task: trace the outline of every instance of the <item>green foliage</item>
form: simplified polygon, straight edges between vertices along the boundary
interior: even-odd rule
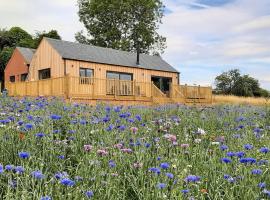
[[[104,1],[96,0],[78,0],[79,10],[79,16],[80,20],[84,25],[87,30],[89,38],[83,35],[82,31],[77,33],[75,37],[78,42],[99,46],[129,51],[136,51],[139,45],[141,53],[161,53],[164,51],[165,47],[166,38],[161,36],[157,32],[164,10],[164,6],[161,0],[125,0],[127,1],[119,0],[102,0]]]
[[[61,41],[61,37],[56,30],[52,30],[48,32],[42,31],[44,32],[36,32],[34,39],[35,43],[35,44],[36,49],[43,38],[44,37],[46,37],[56,39],[60,39]]]
[[[55,29],[48,32],[42,31],[44,32],[36,32],[35,36],[34,37],[21,28],[19,27],[13,27],[8,30],[4,29],[0,29],[0,80],[3,80],[4,70],[12,54],[14,49],[18,46],[20,47],[33,48],[37,48],[39,44],[43,37],[55,38],[56,39],[61,39],[61,38]]]
[[[268,91],[261,88],[260,89],[259,81],[254,78],[249,76],[250,75],[241,75],[239,69],[235,69],[231,70],[227,71],[229,72],[224,72],[215,78],[216,88],[216,93],[226,94],[226,95],[247,96],[253,96],[262,97],[260,96],[266,97],[270,94],[269,93]]]
[[[1,51],[0,52],[0,70],[2,71],[0,71],[2,74],[4,70],[6,65],[8,62],[13,52],[14,48],[12,47],[6,47]]]

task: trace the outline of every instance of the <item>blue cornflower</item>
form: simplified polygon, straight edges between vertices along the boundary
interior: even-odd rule
[[[88,198],[92,198],[94,195],[93,191],[91,189],[90,191],[86,191],[85,194],[86,197]]]
[[[139,121],[143,120],[142,119],[140,115],[135,115],[135,118]]]
[[[226,145],[221,145],[220,148],[220,150],[224,151],[228,149],[228,146]]]
[[[0,173],[1,175],[4,171],[4,169],[3,165],[0,164]]]
[[[27,152],[21,152],[17,155],[19,155],[19,157],[25,159],[30,157],[30,154]]]
[[[258,175],[262,174],[262,170],[260,169],[254,169],[250,172],[253,174]]]
[[[189,189],[185,189],[181,190],[182,193],[185,194],[189,193]]]
[[[43,133],[38,133],[35,135],[38,139],[39,138],[45,137],[45,134]]]
[[[185,179],[186,182],[196,182],[200,181],[200,177],[198,176],[192,175],[188,175]]]
[[[230,178],[231,176],[227,174],[224,174],[223,178],[224,176],[224,180],[225,178],[226,180]]]
[[[166,184],[164,183],[158,183],[157,186],[158,189],[162,189],[166,187]]]
[[[265,188],[266,187],[266,183],[264,182],[260,182],[258,185],[259,188]]]
[[[165,175],[169,178],[171,179],[175,177],[174,176],[172,173],[166,173]]]
[[[53,120],[60,120],[62,117],[59,115],[53,114],[49,117]]]
[[[233,152],[227,152],[227,154],[226,155],[230,157],[236,156],[235,155],[235,153]]]
[[[29,123],[25,124],[26,131],[27,130],[29,130],[33,128],[33,125]]]
[[[68,178],[65,178],[63,179],[59,182],[63,185],[67,186],[71,186],[75,185],[75,182]]]
[[[15,168],[15,172],[18,174],[22,174],[24,172],[24,168],[21,166],[16,166]]]
[[[265,189],[264,188],[263,193],[269,197],[270,197],[270,191]]]
[[[263,153],[268,153],[269,152],[269,148],[265,147],[261,147],[263,148],[260,148],[260,152]]]
[[[157,160],[160,161],[161,159],[161,157],[157,157]]]
[[[112,168],[116,167],[116,165],[114,161],[110,160],[109,162],[109,166]]]
[[[125,125],[121,125],[117,128],[119,128],[119,130],[123,131],[127,128],[126,127]]]
[[[114,129],[114,125],[110,124],[112,125],[110,125],[105,129],[108,131],[110,131]]]
[[[65,156],[63,155],[59,155],[58,158],[63,160],[64,158],[65,160]]]
[[[145,143],[145,147],[148,148],[152,145],[149,143]]]
[[[241,163],[248,164],[252,164],[256,163],[256,159],[252,158],[242,158],[238,161]]]
[[[6,165],[5,168],[5,170],[10,171],[14,169],[14,166],[12,165]]]
[[[246,152],[236,152],[236,156],[239,158],[240,158],[244,157],[245,153]]]
[[[246,150],[251,150],[253,147],[253,145],[249,144],[245,144],[244,147]]]
[[[52,200],[52,198],[48,196],[43,196],[45,197],[41,197],[40,200]]]
[[[153,172],[159,175],[161,172],[159,168],[151,167],[153,168],[149,168],[149,171]]]
[[[222,162],[227,163],[225,164],[230,163],[233,161],[231,159],[224,157],[226,158],[222,158],[221,161]]]
[[[44,176],[41,171],[33,171],[31,174],[34,178],[39,179],[43,179],[44,177]]]
[[[63,173],[60,172],[58,172],[53,176],[57,179],[61,179],[69,176],[68,175],[66,172],[61,172]]]
[[[170,167],[169,163],[168,163],[164,162],[166,163],[161,163],[160,166],[162,169],[168,169]]]
[[[259,160],[257,164],[260,165],[267,165],[268,164],[268,160],[260,160],[260,162]]]

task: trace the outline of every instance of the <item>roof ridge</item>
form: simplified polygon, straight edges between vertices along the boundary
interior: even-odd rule
[[[114,49],[110,47],[104,47],[93,45],[76,42],[73,42],[65,40],[55,39],[56,38],[43,37],[46,39],[62,42],[64,42],[74,44],[81,45],[94,48],[98,48],[106,50],[110,50],[115,51],[122,52],[130,54],[135,54],[135,55],[138,53],[134,52],[126,51],[118,49]],[[162,57],[161,56],[151,55],[144,53],[140,53],[140,55],[142,55],[154,57],[158,57],[162,59]]]

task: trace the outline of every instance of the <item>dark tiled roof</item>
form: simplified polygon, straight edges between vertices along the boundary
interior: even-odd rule
[[[136,59],[138,54],[134,53],[107,48],[100,47],[71,42],[54,39],[46,38],[46,39],[53,47],[63,58],[74,60],[78,60],[98,63],[109,64],[115,65],[124,66],[154,70],[173,72],[179,72],[166,62],[159,56],[152,56],[144,54],[140,54],[140,65],[136,65]]]
[[[34,49],[22,47],[15,47],[18,49],[25,59],[28,65],[29,64],[30,64],[31,61],[34,54],[36,50]]]

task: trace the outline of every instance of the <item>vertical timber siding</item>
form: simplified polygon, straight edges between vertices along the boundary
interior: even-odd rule
[[[28,73],[28,69],[27,62],[22,55],[18,49],[16,48],[13,53],[11,58],[8,63],[5,69],[5,82],[9,81],[9,77],[11,76],[15,76],[15,81],[17,82],[21,80],[21,74],[23,74]]]
[[[34,81],[38,80],[38,71],[42,69],[50,68],[51,70],[51,78],[62,77],[64,76],[64,61],[57,51],[50,45],[46,39],[43,39],[34,55],[30,65],[29,72],[29,81]]]
[[[151,76],[159,76],[168,77],[172,78],[172,84],[178,84],[178,73],[160,71],[150,70],[138,68],[120,66],[104,64],[87,62],[82,61],[70,60],[66,60],[66,66],[67,74],[78,77],[79,75],[79,69],[80,67],[93,69],[94,71],[94,77],[100,79],[106,79],[106,73],[107,71],[111,71],[129,73],[133,74],[133,80],[137,81],[138,82],[146,82],[151,83]]]

